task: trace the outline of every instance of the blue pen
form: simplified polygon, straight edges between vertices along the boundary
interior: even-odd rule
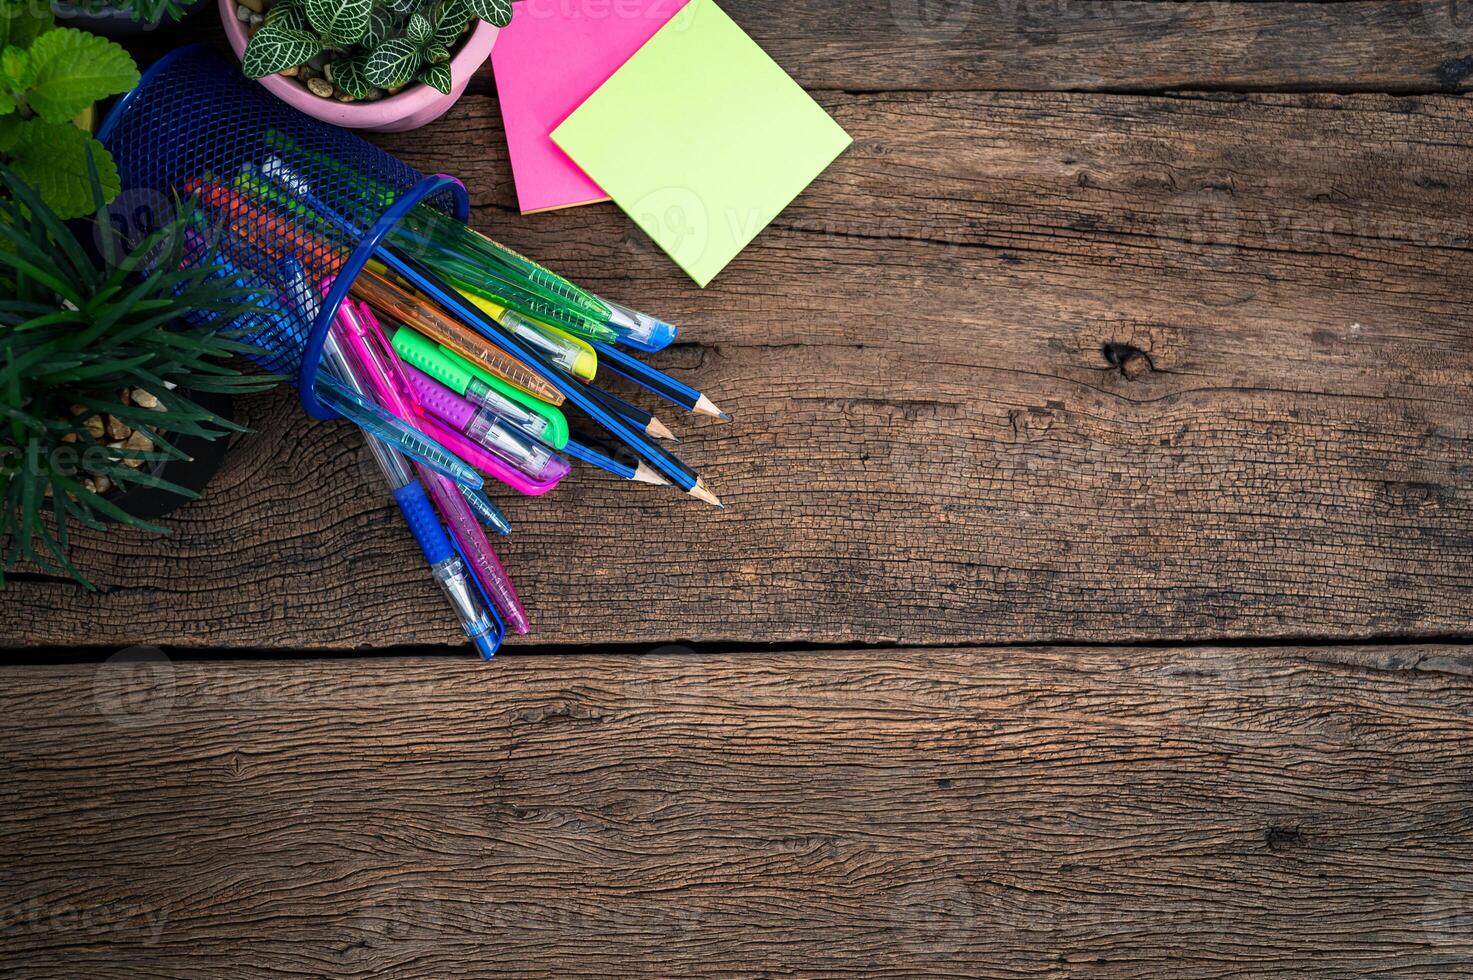
[[[474,578],[468,573],[466,561],[449,539],[422,484],[414,477],[405,457],[376,439],[368,438],[367,444],[384,475],[393,496],[430,567],[431,574],[446,595],[466,634],[485,660],[491,660],[505,636],[505,625]],[[346,388],[367,399],[366,383],[358,377],[329,330],[324,340],[323,357],[327,367]],[[300,262],[290,258],[283,262],[293,297],[307,314],[309,322],[314,322],[321,303],[312,291]]]
[[[432,576],[444,592],[461,623],[463,630],[485,660],[493,658],[504,637],[504,625],[468,571],[464,560],[452,545],[422,485],[412,474],[404,456],[375,439],[368,439],[367,443],[383,473],[391,492],[429,565]],[[330,333],[323,350],[327,366],[348,385],[363,391],[362,387]]]
[[[430,437],[404,423],[401,419],[343,385],[333,377],[319,372],[315,385],[317,394],[322,403],[358,426],[369,436],[444,475],[465,488],[478,491],[484,484],[483,478],[471,467]]]
[[[458,488],[465,500],[482,524],[503,536],[511,535],[512,526],[504,514],[486,494],[483,489],[476,489],[462,485]]]

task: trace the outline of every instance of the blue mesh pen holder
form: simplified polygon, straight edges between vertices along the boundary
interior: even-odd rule
[[[265,352],[255,359],[270,372],[294,377],[306,412],[317,418],[335,417],[315,396],[314,385],[326,332],[351,283],[381,241],[412,207],[422,203],[464,221],[468,213],[468,198],[460,182],[446,175],[425,176],[356,136],[312,118],[288,106],[242,76],[238,67],[199,45],[177,49],[154,65],[107,116],[97,135],[115,158],[125,193],[142,191],[197,200],[203,241],[217,246],[210,259],[223,264],[258,295],[261,313],[239,318],[229,326]],[[310,191],[311,207],[297,197],[292,187]],[[331,276],[332,286],[323,294],[322,282]]]

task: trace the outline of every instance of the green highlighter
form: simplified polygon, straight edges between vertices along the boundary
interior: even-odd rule
[[[527,435],[557,449],[563,449],[568,442],[569,432],[566,417],[559,409],[498,379],[450,350],[439,345],[410,328],[401,326],[393,333],[392,346],[405,362],[474,404],[490,412]]]

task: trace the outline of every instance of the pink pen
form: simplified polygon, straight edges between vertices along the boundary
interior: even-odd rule
[[[519,634],[528,633],[530,627],[525,611],[505,570],[476,518],[452,481],[416,462],[416,470],[488,596],[492,598],[508,626]],[[333,328],[350,355],[360,363],[364,375],[375,395],[387,409],[424,431],[425,412],[414,399],[413,391],[393,350],[388,346],[371,311],[348,298],[337,309]],[[323,289],[330,287],[330,280],[324,280]]]
[[[477,467],[487,451],[502,459],[527,478],[524,485],[518,481],[510,485],[524,493],[538,494],[550,489],[570,470],[570,464],[547,447],[527,437],[505,422],[495,413],[472,404],[412,365],[406,365],[406,373],[413,387],[417,401],[443,429],[451,430],[462,438],[453,440],[458,454],[467,441],[482,451],[463,458]]]
[[[417,422],[422,432],[436,440],[467,463],[524,494],[536,496],[551,490],[570,469],[569,463],[553,455],[551,463],[539,478],[534,479],[497,456],[490,450],[450,427],[432,413]]]

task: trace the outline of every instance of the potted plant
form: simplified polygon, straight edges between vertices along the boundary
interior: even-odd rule
[[[226,31],[247,75],[296,108],[332,124],[379,131],[414,129],[439,117],[459,98],[475,69],[487,60],[499,28],[511,20],[510,0],[269,0],[218,0]]]
[[[57,18],[65,24],[109,37],[120,38],[132,37],[181,20],[194,9],[195,0],[69,0],[53,0],[51,8]]]
[[[189,207],[129,248],[118,247],[96,180],[97,229],[101,255],[94,254],[40,194],[8,168],[0,167],[0,503],[0,575],[22,559],[90,585],[68,556],[69,532],[80,525],[99,529],[107,520],[158,533],[168,532],[146,518],[197,494],[205,479],[191,443],[207,443],[241,428],[207,405],[206,399],[260,389],[275,381],[271,376],[243,374],[228,362],[233,356],[256,351],[223,329],[233,318],[251,309],[251,294],[194,252],[184,264]]]
[[[22,0],[0,0],[0,123],[0,163],[8,164],[20,178],[35,186],[51,208],[63,218],[79,217],[93,209],[93,196],[88,174],[88,153],[95,162],[104,201],[110,201],[119,191],[119,178],[111,157],[103,146],[75,122],[99,99],[129,91],[140,78],[132,58],[115,42],[72,28],[55,28],[49,8]]]

